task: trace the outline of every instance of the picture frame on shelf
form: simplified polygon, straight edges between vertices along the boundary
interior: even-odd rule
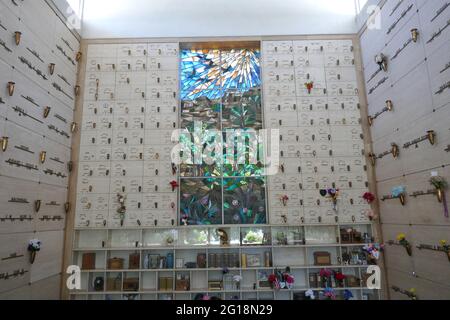
[[[252,268],[256,267],[260,267],[262,266],[261,255],[257,254],[247,254],[247,267]]]
[[[314,265],[317,266],[328,266],[332,265],[331,256],[332,255],[328,252],[324,252],[320,251],[322,252],[314,252]]]

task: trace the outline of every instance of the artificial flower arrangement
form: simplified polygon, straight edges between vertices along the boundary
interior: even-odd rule
[[[175,181],[171,181],[170,184],[172,188],[172,192],[174,192],[179,186],[178,182],[174,180]]]
[[[30,263],[33,264],[35,260],[37,252],[39,252],[41,249],[42,243],[41,241],[37,239],[32,239],[34,240],[30,240],[28,246],[28,250],[30,253]]]
[[[328,287],[331,279],[331,277],[333,273],[331,270],[327,269],[322,269],[319,274],[320,276],[321,282],[321,286],[324,287]]]
[[[295,282],[295,279],[293,275],[292,275],[289,267],[287,267],[284,273],[278,270],[275,270],[275,273],[270,275],[268,279],[273,289],[277,290],[284,289],[292,289]]]
[[[338,198],[340,194],[340,190],[338,189],[331,188],[329,189],[320,190],[320,192],[321,196],[325,197],[331,200],[332,202],[334,212],[335,211],[337,211],[337,208]]]
[[[375,200],[375,195],[370,192],[367,192],[363,194],[363,198],[368,204],[372,204]]]
[[[409,256],[412,256],[412,249],[411,244],[407,241],[406,236],[404,233],[400,233],[397,237],[397,240],[401,246],[403,246],[406,250]]]
[[[446,240],[440,240],[440,245],[442,249],[447,255],[449,262],[450,260],[450,246],[447,242]]]
[[[449,213],[445,194],[445,190],[448,188],[448,184],[444,177],[439,176],[435,176],[430,178],[430,184],[433,185],[436,190],[436,194],[439,202],[443,202],[444,208],[444,216],[449,219]]]
[[[311,300],[315,300],[316,298],[314,291],[311,289],[307,290],[305,293],[305,297],[309,298]]]
[[[126,210],[126,204],[125,206],[126,197],[122,195],[118,194],[117,196],[119,204],[119,209],[118,207],[117,212],[119,215],[121,223],[121,226],[123,226],[125,218]]]
[[[346,276],[341,272],[336,272],[335,270],[334,275],[334,277],[339,287],[344,287],[344,281],[346,278]]]
[[[311,82],[307,82],[306,81],[305,86],[309,94],[311,94],[312,90],[314,87],[314,82],[310,81]]]
[[[324,292],[324,297],[328,299],[329,300],[336,300],[336,294],[334,289],[332,288],[327,287],[327,289],[326,287],[324,291],[323,294]]]
[[[289,202],[289,197],[286,195],[285,195],[281,197],[280,200],[282,202],[283,206],[287,206],[288,200]]]
[[[386,72],[388,67],[387,58],[384,54],[381,53],[375,56],[375,62],[379,65],[380,69]]]
[[[394,187],[391,191],[391,197],[395,199],[398,198],[403,206],[406,202],[405,196],[406,192],[406,187],[402,186],[396,186],[398,187]]]
[[[380,253],[383,252],[384,248],[384,244],[373,243],[369,243],[363,247],[363,251],[367,252],[368,256],[368,260],[369,264],[374,264],[375,266],[380,257]]]
[[[344,300],[352,300],[354,296],[353,297],[353,293],[349,290],[347,288],[344,292]]]

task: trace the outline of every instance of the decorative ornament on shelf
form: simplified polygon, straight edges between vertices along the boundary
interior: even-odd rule
[[[323,292],[325,297],[329,300],[336,300],[336,296],[335,291],[333,288],[327,287]]]
[[[243,276],[238,275],[234,275],[233,278],[233,280],[235,283],[237,290],[240,290],[240,285],[243,278],[241,277]]]
[[[368,256],[368,260],[369,264],[377,265],[376,264],[380,257],[380,253],[384,251],[384,244],[373,243],[369,243],[362,248],[364,250],[363,251],[367,252]]]
[[[445,178],[441,176],[435,175],[430,178],[430,184],[433,185],[436,190],[436,192],[437,198],[440,203],[443,203],[444,209],[444,216],[449,219],[449,214],[448,207],[446,199],[446,195],[445,192],[448,187],[448,184]]]
[[[176,192],[175,191],[179,186],[178,182],[174,180],[175,181],[171,181],[170,184],[172,188],[172,192]]]
[[[311,94],[312,92],[313,87],[314,89],[314,82],[312,81],[308,82],[307,83],[306,81],[305,86],[308,92],[308,94]]]
[[[375,62],[379,65],[380,69],[381,70],[382,70],[387,73],[388,67],[387,57],[383,54],[381,53],[375,56]]]
[[[344,292],[344,300],[352,300],[354,298],[353,294],[350,290],[346,289]]]
[[[305,296],[311,300],[315,300],[316,298],[316,297],[313,290],[310,289],[305,292]]]
[[[220,238],[221,247],[222,246],[229,246],[229,237],[227,232],[223,229],[218,229],[217,228],[216,233]]]
[[[41,249],[42,243],[41,241],[37,239],[32,239],[34,240],[30,240],[28,246],[28,250],[30,253],[30,263],[33,264],[35,260],[37,252],[39,252]]]
[[[405,248],[408,255],[411,256],[412,256],[412,248],[411,244],[407,241],[406,236],[404,233],[399,233],[401,234],[397,235],[397,240],[399,244]]]
[[[118,194],[117,197],[119,205],[119,209],[118,207],[117,212],[118,213],[121,221],[121,226],[125,225],[124,224],[125,217],[126,211],[126,204],[125,206],[126,197],[120,194]]]

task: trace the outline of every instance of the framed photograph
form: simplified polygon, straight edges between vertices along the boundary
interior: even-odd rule
[[[247,254],[247,266],[251,268],[252,267],[260,267],[262,266],[261,261],[261,256],[257,254]]]
[[[329,266],[332,264],[331,261],[331,254],[328,252],[315,252],[314,255],[314,264],[317,266]]]

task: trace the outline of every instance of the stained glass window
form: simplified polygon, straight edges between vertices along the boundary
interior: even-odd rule
[[[262,129],[260,61],[260,51],[255,49],[214,50],[182,50],[181,55],[182,128],[186,130],[180,139],[184,147],[182,153],[185,160],[181,165],[181,223],[191,225],[224,224],[266,224],[266,196],[264,171],[260,161],[264,151],[258,142],[258,130]]]

